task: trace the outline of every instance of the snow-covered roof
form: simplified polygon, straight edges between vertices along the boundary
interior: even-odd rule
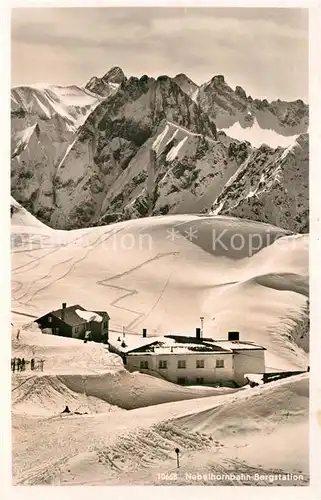
[[[244,350],[265,350],[265,348],[264,347],[249,341],[241,341],[217,340],[212,341],[217,345],[219,345],[225,348],[226,349],[230,349],[231,351]]]
[[[143,337],[139,335],[127,334],[124,337],[122,333],[113,332],[109,332],[109,344],[113,347],[118,351],[124,353],[128,353],[133,350],[141,348],[155,343],[164,341],[164,337],[159,336],[151,337]],[[121,346],[123,340],[126,346]]]
[[[202,352],[211,353],[220,352],[231,353],[242,350],[264,350],[265,348],[250,342],[207,339],[199,339],[192,337],[183,337],[175,336],[172,338],[168,336],[146,337],[130,334],[123,335],[119,333],[110,334],[109,343],[113,348],[119,352],[126,354],[140,354],[136,350],[141,349],[140,353],[142,352],[156,355],[161,354],[179,354],[183,353],[190,354]],[[125,345],[121,345],[124,341]]]
[[[95,312],[77,309],[76,308],[75,312],[78,316],[88,322],[92,321],[101,322],[103,318]]]
[[[88,321],[95,321],[100,322],[103,320],[103,316],[107,316],[109,317],[107,311],[88,311],[81,306],[77,304],[72,306],[65,307],[63,314],[63,309],[53,310],[55,311],[48,312],[37,319],[36,321],[40,320],[49,313],[58,318],[62,320],[62,316],[64,313],[64,317],[63,321],[67,324],[71,326],[76,326],[81,325]]]

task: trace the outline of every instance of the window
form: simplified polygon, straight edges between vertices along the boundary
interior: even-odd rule
[[[202,377],[198,377],[200,378],[196,378],[196,383],[199,384],[203,384],[204,382],[204,378]]]
[[[186,383],[186,378],[184,377],[180,377],[177,379],[177,383],[182,385]]]
[[[180,369],[185,369],[186,367],[186,361],[184,360],[178,360],[177,368]]]
[[[167,369],[167,360],[159,360],[159,366],[158,364],[159,369]]]
[[[140,369],[148,369],[148,361],[146,360],[141,360],[140,363]]]
[[[204,368],[204,361],[203,359],[201,360],[196,360],[196,368]]]
[[[52,317],[50,316],[48,316],[48,323],[52,323]]]
[[[224,360],[217,359],[216,362],[216,368],[224,368]]]
[[[79,329],[79,327],[75,327],[75,330],[74,328],[75,333],[78,333]]]

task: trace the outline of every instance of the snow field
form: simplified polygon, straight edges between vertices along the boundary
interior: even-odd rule
[[[307,474],[307,445],[308,393],[307,374],[227,395],[159,405],[126,412],[78,416],[68,416],[43,420],[15,417],[15,433],[22,432],[28,437],[20,454],[16,448],[15,484],[130,484],[166,484],[166,478],[159,478],[159,472],[173,473],[177,467],[174,448],[178,446],[181,451],[181,472],[237,472],[242,465],[244,472],[280,470]],[[287,450],[276,458],[274,432],[278,438],[282,437],[282,450]],[[28,468],[23,462],[31,446],[35,455],[28,459]],[[43,448],[39,442],[44,436],[49,448]],[[295,438],[297,430],[303,431],[300,440]],[[36,429],[38,440],[34,439],[31,429]],[[246,419],[240,413],[236,414],[234,410],[245,411]],[[288,462],[291,453],[300,451]],[[225,430],[221,429],[223,415]],[[189,484],[186,479],[179,484]],[[56,450],[50,455],[49,449]],[[261,422],[254,426],[253,421]],[[265,445],[262,451],[262,441]]]
[[[267,348],[267,366],[276,369],[306,369],[307,355],[291,341],[291,331],[301,317],[307,302],[308,260],[307,236],[288,236],[286,231],[264,224],[220,216],[177,215],[133,220],[104,227],[73,231],[54,231],[48,229],[12,226],[13,254],[13,311],[31,314],[38,317],[50,310],[60,308],[62,301],[72,304],[80,304],[88,310],[107,310],[111,318],[110,329],[121,333],[124,327],[126,332],[141,335],[143,328],[147,328],[149,336],[177,333],[194,335],[201,315],[205,316],[204,330],[209,337],[226,338],[228,330],[240,330],[241,339],[260,343]],[[30,242],[34,236],[37,242],[33,248],[33,242],[24,252],[25,244],[14,245],[21,234],[27,235],[26,240]],[[257,234],[262,248],[254,253],[250,246],[252,235]],[[234,235],[242,235],[245,243],[243,247],[233,246]],[[26,318],[15,314],[15,323],[27,323]],[[217,240],[213,249],[213,234]]]

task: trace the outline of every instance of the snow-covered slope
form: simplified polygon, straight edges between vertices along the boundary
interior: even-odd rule
[[[281,147],[288,147],[293,145],[298,135],[292,135],[288,136],[279,134],[272,128],[261,128],[258,123],[256,118],[254,118],[252,125],[245,127],[238,121],[231,126],[226,128],[222,128],[221,131],[226,133],[229,137],[237,139],[240,141],[246,141],[251,143],[254,147],[258,148],[264,144],[274,148]]]
[[[15,484],[34,485],[89,485],[168,484],[170,480],[173,485],[195,484],[218,485],[303,485],[308,483],[308,377],[304,375],[229,395],[160,405],[124,412],[111,412],[103,414],[58,417],[45,419],[15,415],[13,419],[13,475]],[[180,448],[180,470],[176,468],[175,447]],[[289,473],[288,479],[281,478]]]
[[[75,86],[64,86],[38,85],[13,88],[11,92],[11,147],[12,151],[11,176],[12,195],[41,220],[47,221],[50,217],[55,200],[55,175],[57,163],[61,160],[68,146],[74,139],[77,129],[82,125],[89,114],[103,98],[85,89]]]
[[[39,316],[52,309],[59,308],[62,300],[70,304],[78,303],[90,310],[107,310],[111,318],[111,330],[122,331],[123,325],[128,332],[140,335],[144,326],[150,335],[180,332],[194,334],[200,315],[204,315],[204,329],[208,335],[225,338],[228,330],[240,330],[242,339],[258,342],[267,348],[267,368],[278,369],[306,367],[307,359],[303,349],[297,346],[298,332],[292,339],[291,332],[296,329],[297,323],[306,321],[308,269],[308,238],[304,236],[292,236],[282,229],[250,221],[225,217],[193,216],[176,215],[133,220],[103,227],[68,232],[28,227],[12,226],[13,263],[12,268],[12,310]],[[14,322],[26,323],[25,316],[14,316]]]
[[[191,476],[196,470],[201,474],[239,471],[251,475],[250,479],[227,478],[219,484],[268,484],[271,479],[257,479],[256,474],[267,477],[280,472],[300,474],[299,479],[292,479],[285,484],[306,484],[308,480],[308,379],[306,374],[251,389],[246,387],[236,391],[225,389],[182,387],[148,375],[126,372],[118,356],[110,353],[105,345],[42,334],[32,319],[58,307],[63,299],[69,304],[79,303],[91,310],[109,310],[111,331],[140,336],[145,326],[148,336],[167,333],[194,334],[200,315],[204,316],[204,333],[217,338],[225,338],[227,330],[240,330],[241,340],[252,340],[266,347],[266,366],[268,371],[307,368],[308,331],[306,327],[308,302],[308,238],[267,224],[222,216],[178,215],[139,219],[85,230],[59,231],[34,222],[34,217],[12,200],[12,266],[12,356],[24,357],[27,362],[26,372],[12,374],[12,401],[13,480],[15,484],[89,485],[108,484],[166,484],[166,477],[158,474],[177,472],[175,448],[180,447],[180,473],[174,484],[196,484]],[[31,358],[43,362],[43,371],[30,371],[28,363]],[[207,476],[201,476],[199,484],[218,484]],[[60,414],[67,403],[72,414]],[[154,146],[161,151],[162,143],[160,139]],[[283,484],[281,479],[275,479],[273,484]]]
[[[45,84],[37,84],[32,86],[14,87],[11,92],[11,110],[13,118],[22,118],[27,115],[36,116],[45,121],[57,116],[61,117],[65,121],[67,129],[75,132],[79,126],[83,123],[90,112],[99,102],[101,99],[98,95],[93,93],[88,89],[75,86],[57,86]]]

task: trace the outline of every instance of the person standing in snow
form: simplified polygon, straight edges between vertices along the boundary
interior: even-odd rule
[[[34,370],[34,366],[35,362],[34,358],[32,358],[30,364],[31,371],[32,370]]]
[[[11,359],[11,368],[14,373],[15,371],[15,358]]]
[[[20,371],[21,364],[21,360],[18,356],[17,361],[17,371]]]
[[[25,369],[25,360],[26,359],[22,358],[21,363],[21,371],[24,371]]]
[[[16,337],[18,341],[19,340],[20,334],[20,329],[18,329]]]

